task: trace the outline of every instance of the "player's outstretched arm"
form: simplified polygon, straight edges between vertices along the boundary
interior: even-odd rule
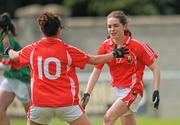
[[[124,58],[126,54],[130,53],[129,52],[129,49],[123,46],[124,47],[118,48],[117,49],[117,44],[115,44],[115,45],[112,52],[111,52],[107,54],[97,55],[90,56],[89,64],[95,64],[93,65],[105,63],[106,62],[110,59],[115,58]]]

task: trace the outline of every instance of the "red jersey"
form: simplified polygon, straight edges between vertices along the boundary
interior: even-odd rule
[[[83,69],[86,63],[87,64],[88,62],[90,57],[86,54],[80,50],[67,44],[66,44],[61,40],[57,38],[47,37],[46,37],[22,49],[19,54],[19,61],[22,65],[26,65],[30,64],[31,72],[31,101],[31,105],[43,107],[60,107],[64,106],[77,105],[79,101],[78,97],[79,87],[78,79],[76,73],[75,68],[77,67],[81,69]]]
[[[123,46],[127,46],[125,47],[129,48],[129,62],[126,58],[116,59],[114,58],[108,61],[107,64],[109,68],[111,77],[112,79],[112,86],[121,87],[136,88],[134,89],[141,91],[142,93],[143,87],[143,79],[142,81],[144,69],[146,65],[149,66],[152,64],[157,57],[157,54],[146,44],[140,42],[131,38],[130,36],[126,36],[126,37],[123,41]],[[114,41],[110,38],[103,42],[101,46],[99,47],[98,54],[103,54],[108,53],[112,51],[114,46]],[[100,64],[95,66],[99,69],[101,70],[104,64]],[[120,47],[122,46],[117,46]]]

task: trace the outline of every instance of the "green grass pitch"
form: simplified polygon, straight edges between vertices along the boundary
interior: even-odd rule
[[[180,118],[178,119],[160,119],[156,118],[158,119],[154,118],[141,118],[141,117],[137,119],[137,125],[180,125]],[[12,125],[24,125],[26,124],[26,120],[22,119],[14,119],[12,120],[11,121]],[[91,121],[93,125],[102,125],[102,118],[90,118]],[[48,125],[68,125],[68,124],[64,122],[60,122],[59,120],[55,119],[53,119],[51,123]],[[118,120],[115,125],[121,125],[119,120]]]

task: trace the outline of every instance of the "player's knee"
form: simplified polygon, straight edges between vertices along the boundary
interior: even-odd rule
[[[104,120],[103,118],[104,123],[108,124],[116,122],[115,121],[114,117],[110,116],[112,115],[108,115],[107,112],[104,116]]]
[[[0,121],[1,121],[5,118],[6,114],[5,112],[0,110]]]

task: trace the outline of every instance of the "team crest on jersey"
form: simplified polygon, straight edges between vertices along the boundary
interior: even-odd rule
[[[129,64],[132,62],[132,56],[130,55],[124,57],[126,58],[126,59]]]

